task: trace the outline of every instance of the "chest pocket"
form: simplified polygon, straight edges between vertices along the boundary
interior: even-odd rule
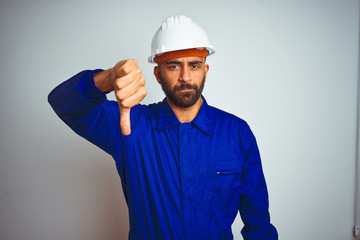
[[[237,159],[229,160],[220,160],[214,161],[213,183],[213,185],[212,183],[214,189],[239,189],[241,185],[241,178],[243,170],[243,163],[241,158]]]

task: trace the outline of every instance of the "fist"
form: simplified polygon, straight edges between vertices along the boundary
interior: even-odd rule
[[[131,134],[130,117],[130,109],[139,103],[143,100],[147,93],[145,87],[145,78],[144,78],[136,60],[131,59],[129,60],[124,60],[117,63],[112,69],[111,74],[112,76],[115,95],[119,106],[120,112],[120,127],[123,135],[127,136]]]

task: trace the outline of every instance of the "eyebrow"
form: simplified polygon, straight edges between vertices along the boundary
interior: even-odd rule
[[[178,61],[169,61],[164,63],[167,65],[174,64],[179,64],[182,62]]]
[[[175,64],[181,64],[181,62],[179,61],[170,61],[165,63],[166,65]],[[200,64],[204,62],[201,61],[193,61],[189,62],[189,64]]]

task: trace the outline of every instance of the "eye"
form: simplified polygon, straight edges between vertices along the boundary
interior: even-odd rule
[[[200,65],[198,64],[193,64],[192,67],[194,69],[199,69],[200,67]]]
[[[171,70],[175,70],[179,69],[179,65],[169,65],[169,69]]]

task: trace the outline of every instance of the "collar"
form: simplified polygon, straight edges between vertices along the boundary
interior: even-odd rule
[[[211,136],[213,134],[212,113],[211,108],[207,103],[204,97],[202,96],[201,96],[203,101],[202,105],[197,115],[191,123],[194,125],[206,134]],[[158,129],[164,129],[173,127],[181,124],[172,110],[167,101],[165,97],[162,102],[160,104],[160,117],[157,126]]]

